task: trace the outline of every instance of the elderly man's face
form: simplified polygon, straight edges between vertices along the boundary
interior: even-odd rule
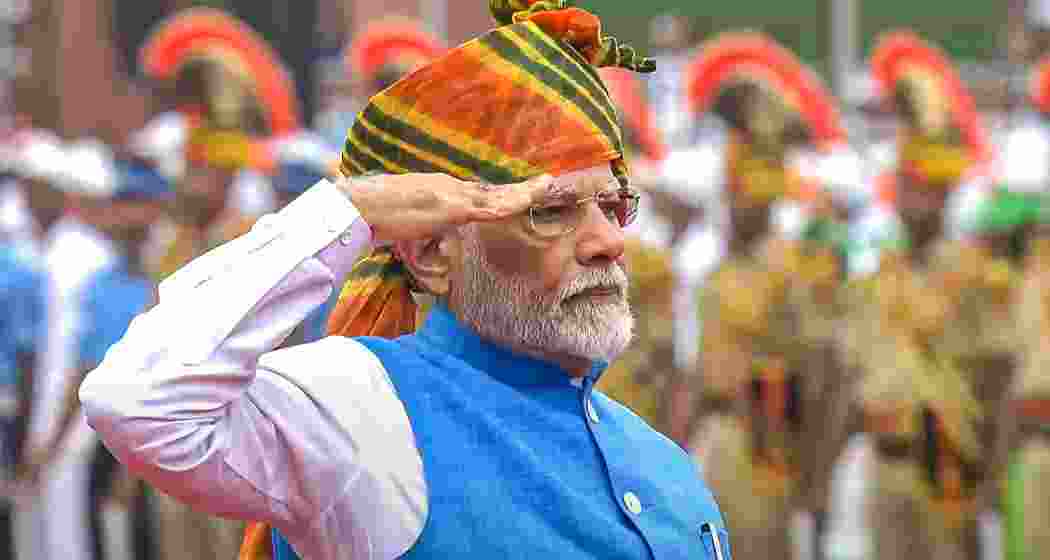
[[[610,360],[624,350],[630,341],[633,323],[627,300],[627,278],[623,263],[624,236],[620,225],[594,200],[579,205],[579,221],[574,231],[554,238],[539,237],[531,226],[528,214],[489,224],[476,224],[464,227],[462,233],[462,258],[451,275],[450,304],[482,336],[522,351],[590,360]],[[607,165],[556,177],[554,188],[573,193],[578,200],[615,188],[619,185]]]

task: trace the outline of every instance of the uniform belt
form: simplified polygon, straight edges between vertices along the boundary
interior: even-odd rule
[[[1026,422],[1046,424],[1050,425],[1050,399],[1019,399],[1015,401],[1015,408],[1020,419]]]
[[[1015,409],[1020,426],[1021,433],[1025,436],[1042,436],[1050,438],[1050,399],[1019,399],[1014,402]]]

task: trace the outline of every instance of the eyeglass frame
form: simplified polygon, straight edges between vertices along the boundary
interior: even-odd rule
[[[626,199],[634,202],[633,212],[629,213],[623,224],[619,223],[619,220],[609,220],[622,230],[631,225],[637,217],[640,202],[642,193],[634,188],[621,186],[613,189],[601,190],[589,196],[565,203],[568,205],[573,205],[577,208],[593,201],[598,201],[600,197],[612,194],[618,195],[621,201]],[[539,232],[535,224],[535,212],[541,210],[552,208],[557,205],[552,204],[547,206],[539,205],[530,206],[527,215],[529,232],[542,239],[555,239],[575,232],[579,226],[579,221],[569,226],[566,230],[554,235],[544,235]]]

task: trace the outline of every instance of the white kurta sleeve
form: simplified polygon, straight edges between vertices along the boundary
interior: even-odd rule
[[[317,525],[320,513],[329,511],[360,471],[352,415],[332,413],[338,398],[354,407],[370,401],[368,392],[384,392],[380,401],[391,404],[392,387],[369,380],[383,370],[374,356],[349,339],[325,339],[312,349],[299,347],[269,354],[312,310],[324,303],[355,261],[371,244],[371,232],[349,200],[333,185],[323,180],[280,212],[262,218],[249,233],[194,260],[161,285],[159,304],[133,321],[123,339],[112,347],[99,367],[88,375],[79,392],[88,421],[118,458],[151,484],[199,509],[222,516],[269,522],[295,535]],[[352,396],[318,395],[311,387],[335,387]],[[298,384],[296,373],[326,370],[334,374],[317,374]],[[319,355],[326,363],[312,363]],[[355,378],[354,370],[368,370]]]

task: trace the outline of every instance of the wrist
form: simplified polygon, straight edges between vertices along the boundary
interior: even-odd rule
[[[376,237],[375,231],[372,227],[367,215],[369,209],[377,207],[367,197],[378,190],[375,184],[376,178],[386,174],[376,171],[350,177],[342,177],[335,181],[335,185],[338,189],[356,209],[360,216],[359,225],[365,229],[373,247],[385,247],[391,244],[387,241]]]
[[[361,184],[368,182],[380,176],[385,174],[378,171],[371,171],[359,175],[349,176],[342,176],[335,180],[334,183],[342,194],[353,203],[362,194]]]

